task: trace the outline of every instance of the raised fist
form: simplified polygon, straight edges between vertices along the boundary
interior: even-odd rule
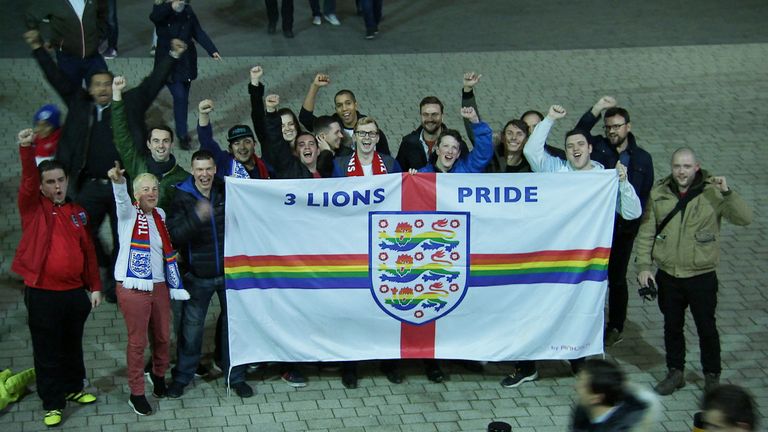
[[[479,122],[479,118],[474,108],[472,107],[462,107],[461,110],[461,116],[466,119],[473,123],[477,123]]]
[[[275,94],[271,94],[266,96],[265,101],[265,107],[267,111],[271,112],[275,111],[280,102],[280,98],[279,95]]]
[[[313,83],[314,86],[321,87],[327,86],[330,82],[330,76],[327,74],[318,73],[314,78]]]
[[[201,114],[208,114],[214,110],[214,102],[209,99],[205,99],[200,102],[199,103],[198,108],[198,112]]]
[[[468,89],[471,89],[479,82],[482,75],[474,72],[468,72],[464,74],[463,79],[463,86]]]
[[[616,106],[617,104],[616,99],[611,96],[603,96],[595,103],[595,107],[598,111],[602,111]]]
[[[553,120],[557,120],[565,117],[567,113],[565,109],[560,105],[552,105],[549,110],[548,113],[547,117]]]
[[[113,91],[114,92],[122,92],[125,88],[127,85],[127,81],[125,77],[123,76],[115,76],[112,83]]]
[[[25,147],[29,147],[33,143],[34,135],[32,128],[27,128],[21,130],[18,134],[18,141],[20,146]]]
[[[250,77],[252,84],[254,83],[258,83],[263,75],[264,72],[262,67],[260,65],[256,65],[250,69]]]

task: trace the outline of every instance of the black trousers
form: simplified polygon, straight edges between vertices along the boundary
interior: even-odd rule
[[[82,183],[76,197],[75,201],[85,209],[88,214],[88,225],[96,251],[99,267],[107,270],[102,279],[104,296],[115,296],[114,267],[119,247],[117,228],[117,220],[115,203],[111,183],[103,179],[86,179]],[[99,239],[98,232],[101,225],[108,214],[110,219],[110,227],[114,246],[112,252],[108,253],[106,248]]]
[[[91,310],[90,300],[85,288],[66,291],[55,291],[26,287],[25,292],[25,304],[28,311],[28,323],[32,339],[34,364],[36,375],[37,390],[45,410],[62,409],[66,406],[65,394],[82,391],[85,374],[82,344],[84,325]]]
[[[607,329],[614,329],[623,332],[627,314],[628,296],[628,286],[626,276],[636,234],[633,232],[627,232],[620,229],[614,229],[612,245],[608,266],[608,316]]]
[[[664,316],[664,333],[667,368],[684,369],[686,351],[684,330],[685,312],[689,306],[697,329],[701,354],[701,361],[703,372],[717,374],[721,372],[720,342],[716,322],[715,312],[717,304],[718,281],[715,271],[688,278],[676,278],[660,270],[656,273],[656,280],[659,291],[658,301],[660,310]]]
[[[294,5],[293,0],[282,0],[281,4],[282,16],[282,27],[283,31],[292,30],[293,25]],[[266,9],[267,9],[268,20],[270,24],[276,24],[278,20],[279,16],[277,0],[265,0]]]

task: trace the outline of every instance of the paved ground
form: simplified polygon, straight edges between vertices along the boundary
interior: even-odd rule
[[[446,101],[449,125],[460,126],[458,111],[461,73],[471,69],[485,74],[476,94],[484,117],[495,128],[527,108],[545,109],[550,103],[562,103],[571,113],[552,134],[559,137],[601,94],[613,94],[632,112],[633,130],[655,158],[657,177],[667,173],[670,152],[683,144],[697,148],[707,169],[727,176],[730,185],[755,205],[755,222],[747,229],[723,225],[723,255],[720,270],[721,289],[718,316],[723,348],[723,381],[745,385],[756,395],[763,419],[768,418],[768,375],[762,365],[768,354],[768,298],[762,288],[768,284],[763,268],[768,258],[765,191],[768,181],[764,168],[768,162],[763,146],[768,114],[768,50],[764,29],[741,33],[765,10],[763,2],[740,2],[727,20],[690,22],[687,31],[709,23],[714,35],[726,22],[735,29],[731,40],[703,39],[699,45],[682,33],[668,43],[643,43],[575,49],[566,34],[562,50],[539,45],[526,51],[477,52],[476,46],[462,52],[447,45],[438,54],[405,54],[387,44],[388,34],[376,43],[378,55],[294,56],[229,57],[225,63],[201,60],[201,77],[193,84],[192,101],[212,96],[218,104],[213,120],[220,139],[226,126],[249,119],[245,87],[248,67],[257,62],[265,67],[268,90],[280,93],[287,105],[297,110],[315,70],[329,71],[334,82],[319,98],[320,111],[330,110],[332,93],[345,86],[357,91],[363,111],[378,118],[390,137],[402,136],[416,126],[418,99],[431,93]],[[445,384],[430,384],[415,365],[404,385],[391,385],[369,365],[358,390],[345,390],[334,373],[304,367],[311,384],[297,391],[280,382],[272,369],[248,377],[258,394],[248,401],[226,395],[221,378],[197,381],[181,399],[158,401],[156,415],[140,419],[128,408],[124,353],[126,338],[122,318],[114,305],[106,305],[94,312],[86,327],[86,361],[91,387],[101,398],[94,406],[66,410],[64,428],[100,431],[188,429],[219,431],[292,431],[296,430],[393,431],[480,431],[492,418],[513,423],[515,431],[565,431],[574,393],[567,365],[557,362],[543,363],[540,380],[510,391],[497,385],[509,368],[505,365],[490,365],[484,374],[472,374],[455,365],[446,365],[451,377]],[[26,58],[0,59],[0,110],[4,118],[0,130],[7,142],[0,151],[0,195],[7,197],[0,216],[0,273],[8,276],[11,256],[19,238],[19,224],[14,202],[19,176],[16,148],[11,142],[19,129],[27,126],[36,107],[54,98],[34,64]],[[649,386],[664,374],[661,316],[656,306],[631,298],[626,340],[607,354],[624,366],[633,381]],[[33,365],[19,282],[8,279],[0,285],[0,365],[17,370]],[[661,400],[665,408],[659,430],[688,432],[702,384],[694,327],[688,328],[689,354],[686,376],[689,383],[683,390]],[[0,413],[0,430],[42,430],[40,401],[33,393]],[[152,67],[148,58],[119,58],[109,65],[135,84]],[[169,119],[170,97],[164,90],[153,112]],[[711,16],[726,15],[711,8],[701,7]],[[139,40],[139,32],[126,33],[126,38]],[[351,54],[356,52],[356,40],[349,41]],[[181,152],[180,159],[187,164],[189,152]],[[310,38],[299,32],[296,41]],[[750,6],[761,13],[746,14]],[[314,31],[342,30],[325,27]]]

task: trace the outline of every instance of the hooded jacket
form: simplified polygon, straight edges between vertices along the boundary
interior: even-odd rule
[[[636,241],[637,263],[638,271],[652,271],[652,263],[655,262],[659,269],[676,278],[685,278],[715,271],[719,262],[720,248],[720,228],[722,217],[735,225],[746,226],[752,222],[752,211],[744,200],[733,190],[723,193],[709,182],[709,174],[702,169],[696,176],[688,192],[698,189],[702,190],[701,194],[692,199],[685,208],[673,217],[660,233],[656,235],[657,227],[676,206],[680,197],[677,185],[671,175],[659,181],[651,191]]]

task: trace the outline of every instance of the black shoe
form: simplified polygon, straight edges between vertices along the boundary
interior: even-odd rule
[[[438,365],[435,363],[428,365],[425,369],[425,373],[427,378],[431,381],[435,383],[441,383],[445,381],[445,376],[443,372]]]
[[[342,375],[342,383],[345,388],[350,389],[356,389],[358,386],[358,379],[357,375],[355,371],[350,370],[348,371],[344,371]]]
[[[710,392],[713,388],[717,387],[720,383],[720,375],[713,373],[706,373],[704,376],[705,380],[704,391],[705,394]]]
[[[251,386],[244,382],[239,382],[230,385],[230,388],[234,390],[237,395],[242,398],[249,398],[254,396],[254,392]]]
[[[294,38],[294,34],[293,34],[292,30],[284,30],[283,33],[285,38],[290,38],[288,39]]]
[[[268,26],[267,33],[270,34],[275,34],[276,32],[276,23],[269,23]]]
[[[167,389],[165,393],[167,397],[172,398],[178,398],[182,396],[184,392],[185,385],[180,383],[174,380]]]
[[[198,364],[198,366],[195,372],[195,377],[198,378],[202,378],[207,376],[210,372],[211,371],[202,364]]]
[[[538,379],[538,372],[535,370],[531,371],[533,372],[523,371],[519,369],[515,369],[514,373],[508,376],[501,381],[501,386],[507,388],[514,388],[525,382],[533,381]]]
[[[152,414],[152,410],[151,406],[144,395],[131,395],[129,398],[128,404],[132,407],[135,413],[141,416],[146,416]]]
[[[397,384],[401,384],[403,381],[403,377],[400,372],[398,366],[393,366],[388,365],[381,367],[381,372],[383,372],[390,383]]]
[[[152,393],[155,398],[164,398],[166,395],[166,385],[164,377],[153,375],[155,374],[150,374],[150,378],[153,385],[153,389]]]
[[[372,29],[370,29],[366,31],[365,39],[370,40],[374,39],[375,37],[375,31]]]
[[[581,358],[577,359],[569,360],[570,365],[572,374],[575,376],[579,374],[582,369],[585,362],[585,358]]]

